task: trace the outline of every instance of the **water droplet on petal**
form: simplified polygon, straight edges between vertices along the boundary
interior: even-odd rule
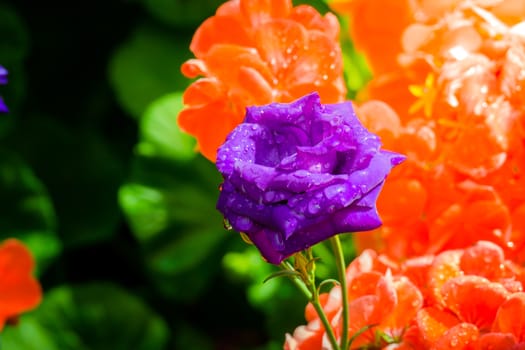
[[[314,215],[318,213],[320,213],[319,212],[321,208],[320,203],[318,199],[314,199],[310,201],[308,205],[308,211],[309,213]]]

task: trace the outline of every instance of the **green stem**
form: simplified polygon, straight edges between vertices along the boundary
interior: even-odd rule
[[[300,278],[296,277],[291,277],[292,281],[307,298],[313,306],[317,313],[321,321],[331,344],[333,350],[341,350],[338,344],[332,327],[320,303],[318,290],[315,284],[315,280],[316,279],[312,278],[306,281]],[[280,265],[283,269],[291,271],[296,271],[288,262],[283,261]]]
[[[338,344],[332,327],[319,301],[319,295],[317,289],[314,284],[312,290],[313,297],[310,301],[314,307],[325,329],[327,335],[331,344],[333,350],[341,350]]]
[[[348,342],[349,316],[349,308],[347,288],[346,273],[346,266],[342,247],[340,239],[337,234],[330,239],[335,256],[341,290],[342,297],[343,317],[342,332],[341,341],[341,350],[347,350],[350,344]]]
[[[296,286],[303,294],[310,302],[312,299],[312,294],[306,285],[303,281],[303,280],[298,277],[292,277],[291,279],[292,281]],[[282,269],[291,271],[295,271],[295,270],[288,262],[284,261],[280,263],[280,265]]]

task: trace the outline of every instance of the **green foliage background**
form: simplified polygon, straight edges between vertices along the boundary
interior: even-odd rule
[[[23,0],[0,1],[0,63],[9,70],[9,84],[0,88],[11,112],[0,117],[0,239],[17,236],[29,246],[37,261],[37,274],[46,293],[39,308],[21,317],[19,326],[7,328],[0,336],[0,350],[195,349],[280,349],[286,333],[303,323],[304,299],[287,280],[275,279],[263,285],[263,281],[275,268],[263,262],[254,248],[246,245],[237,234],[225,230],[215,204],[221,179],[212,164],[194,152],[194,140],[176,128],[176,115],[182,107],[182,93],[190,82],[180,74],[180,64],[192,56],[188,48],[193,32],[204,19],[213,14],[221,0],[115,0],[60,3]],[[344,44],[350,95],[361,86],[368,76],[362,60],[356,57],[350,42]],[[331,256],[323,245],[316,250],[323,260],[318,270],[321,277],[332,276]],[[327,5],[319,0],[309,2],[325,13]],[[347,254],[353,255],[351,243],[347,238]]]

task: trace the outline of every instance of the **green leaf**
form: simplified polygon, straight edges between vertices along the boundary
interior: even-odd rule
[[[55,340],[53,335],[47,330],[31,315],[24,315],[19,321],[18,325],[15,327],[7,327],[0,336],[0,348],[3,349],[31,350],[62,350]]]
[[[140,136],[141,140],[137,150],[139,154],[146,156],[153,156],[171,158],[178,160],[185,160],[193,158],[196,154],[195,149],[195,140],[190,136],[180,130],[176,121],[179,113],[183,108],[182,93],[172,93],[156,100],[149,106],[141,119],[140,126]]]
[[[0,63],[3,65],[8,65],[14,62],[20,62],[26,57],[29,50],[29,37],[27,29],[21,18],[13,8],[5,4],[0,4]]]
[[[56,218],[54,209],[46,189],[26,163],[15,154],[5,150],[0,150],[0,195],[2,199],[0,203],[0,239],[15,237],[25,242],[34,255],[37,262],[37,267],[39,272],[43,271],[61,251],[61,243],[56,234]]]
[[[187,26],[192,27],[196,26],[206,18],[214,14],[217,7],[225,1],[221,0],[202,0],[198,1],[178,0],[142,0],[142,2],[148,11],[156,18],[167,24],[173,25],[178,27],[183,26]]]
[[[6,349],[29,350],[59,350],[160,350],[166,348],[169,332],[165,322],[137,297],[114,285],[102,283],[93,283],[72,287],[59,287],[48,292],[39,308],[35,311],[21,319],[21,324],[17,327],[8,327],[2,335],[2,346]]]
[[[51,195],[58,219],[58,229],[65,247],[80,246],[109,239],[113,236],[121,218],[117,198],[118,187],[123,179],[124,175],[123,165],[113,150],[98,133],[88,129],[80,130],[69,128],[49,118],[43,117],[33,117],[25,120],[14,134],[10,135],[10,143],[32,166],[35,172],[45,185]]]
[[[287,332],[292,332],[296,326],[304,322],[304,308],[307,301],[302,295],[295,285],[289,279],[275,279],[267,283],[263,283],[264,278],[275,271],[276,267],[264,261],[261,257],[259,252],[253,247],[246,247],[243,252],[229,252],[223,257],[222,264],[227,276],[245,284],[247,292],[247,297],[251,305],[265,314],[265,321],[267,330],[273,339],[282,339],[282,335]],[[286,314],[286,318],[281,316]]]
[[[130,115],[137,118],[141,116],[148,105],[156,99],[168,93],[183,90],[189,85],[190,81],[184,77],[180,71],[181,64],[191,56],[189,49],[190,36],[186,37],[178,32],[172,32],[151,26],[139,26],[128,40],[119,48],[111,59],[109,66],[110,79],[114,90],[121,105]]]
[[[199,156],[188,162],[179,162],[168,159],[137,156],[130,181],[121,187],[119,195],[120,202],[133,233],[142,246],[147,267],[154,283],[161,292],[168,297],[180,300],[195,299],[212,280],[211,276],[220,269],[212,261],[219,258],[221,243],[231,234],[222,227],[222,218],[215,208],[220,178],[213,164]]]

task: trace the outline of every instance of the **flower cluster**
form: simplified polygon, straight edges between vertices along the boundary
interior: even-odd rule
[[[188,60],[182,67],[183,75],[192,78],[202,76],[185,91],[184,98],[185,107],[177,119],[181,128],[196,137],[200,153],[215,162],[217,149],[224,141],[228,133],[243,120],[246,106],[267,104],[273,102],[290,102],[312,91],[317,91],[324,103],[343,102],[346,92],[342,72],[342,55],[338,39],[339,25],[337,18],[331,12],[322,17],[313,7],[306,5],[292,6],[291,0],[231,0],[220,6],[215,15],[204,22],[195,33],[190,48],[196,58]]]
[[[186,108],[178,118],[182,128],[197,136],[201,151],[211,160],[228,132],[242,121],[244,108],[249,106],[245,121],[233,131],[218,152],[217,165],[225,179],[217,206],[235,229],[245,232],[269,262],[276,263],[339,232],[372,229],[379,224],[375,203],[384,225],[371,233],[359,233],[354,236],[361,255],[348,266],[344,279],[344,264],[338,265],[341,283],[319,297],[311,267],[315,262],[310,253],[295,255],[294,266],[284,264],[285,272],[303,282],[311,302],[305,312],[307,323],[286,336],[285,349],[292,350],[357,348],[414,349],[516,349],[525,347],[525,322],[520,318],[525,306],[525,198],[525,8],[520,0],[332,0],[329,5],[340,14],[350,14],[350,37],[367,58],[374,76],[353,105],[346,103],[321,106],[318,95],[309,95],[288,105],[268,102],[289,102],[316,89],[325,103],[340,102],[344,97],[335,16],[328,14],[322,17],[309,7],[292,7],[289,1],[229,1],[199,28],[191,47],[197,58],[182,66],[187,77],[203,76],[185,92]],[[315,54],[307,43],[321,36],[327,47]],[[378,139],[379,135],[383,148],[406,155],[406,163],[394,169],[385,183],[385,176],[403,159],[396,153],[381,151]],[[236,34],[215,30],[230,23]],[[303,33],[295,38],[291,26]],[[225,51],[233,65],[224,62]]]
[[[377,205],[384,219],[384,226],[372,237],[359,234],[360,246],[376,248],[398,259],[425,254],[433,254],[447,249],[464,248],[482,238],[501,245],[509,256],[520,262],[525,262],[525,185],[523,160],[525,156],[525,117],[523,107],[525,100],[525,15],[521,2],[512,0],[424,2],[369,0],[357,1],[334,1],[334,8],[349,12],[354,20],[352,30],[356,43],[366,54],[375,75],[361,97],[368,100],[361,105],[364,125],[383,136],[384,147],[407,155],[407,161],[403,167],[394,171]],[[373,11],[379,6],[385,6],[392,10],[388,15],[390,19],[383,21],[362,13],[388,13]],[[379,41],[400,43],[383,52],[378,49]],[[385,116],[378,117],[380,109]],[[385,101],[386,105],[373,100]]]
[[[351,335],[365,329],[354,341],[351,348],[398,349],[518,349],[525,345],[525,324],[522,315],[525,310],[525,270],[506,258],[501,247],[488,241],[482,241],[464,249],[448,250],[436,255],[428,255],[409,259],[402,263],[397,263],[385,255],[378,255],[375,251],[366,250],[349,265],[346,272],[348,285],[347,290],[350,302]],[[308,324],[297,328],[292,335],[288,334],[286,338],[285,349],[316,350],[328,347],[326,335],[312,306],[308,305],[305,313]],[[335,287],[328,293],[321,295],[325,312],[337,334],[341,334],[341,287]]]

